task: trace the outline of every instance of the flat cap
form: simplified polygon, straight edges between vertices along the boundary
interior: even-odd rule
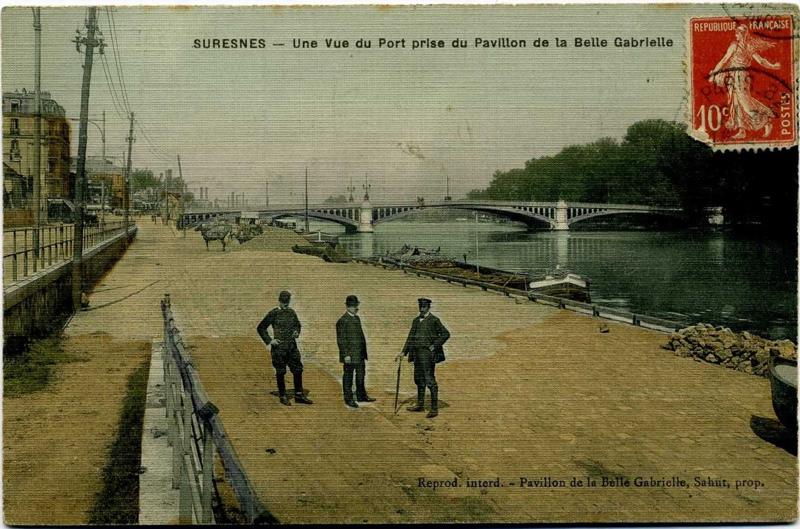
[[[426,298],[418,298],[418,302],[419,306],[429,306],[433,303],[432,302],[430,299]]]

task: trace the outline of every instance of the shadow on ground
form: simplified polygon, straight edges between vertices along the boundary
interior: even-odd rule
[[[783,449],[792,455],[797,456],[797,432],[792,433],[777,420],[769,418],[757,416],[752,416],[750,423],[752,431],[761,439]]]

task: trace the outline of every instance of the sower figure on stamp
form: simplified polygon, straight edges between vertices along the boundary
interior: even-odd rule
[[[368,396],[365,387],[365,372],[367,357],[367,345],[360,318],[358,315],[359,301],[355,295],[349,295],[346,299],[346,312],[336,323],[337,342],[339,350],[339,359],[343,366],[343,395],[346,405],[353,408],[358,408],[357,402],[373,402],[377,400]],[[354,371],[356,382],[356,400],[354,400],[352,390]]]
[[[306,397],[303,391],[302,378],[303,366],[296,340],[301,330],[301,324],[294,310],[289,307],[291,295],[288,291],[282,291],[278,297],[279,307],[272,309],[263,319],[257,327],[257,331],[264,343],[270,346],[272,363],[276,371],[277,386],[281,403],[288,406],[290,402],[287,396],[284,377],[288,366],[293,375],[295,395],[295,402],[305,404],[312,404],[311,400]],[[270,337],[268,329],[271,325],[275,338]]]
[[[436,316],[430,313],[431,300],[426,298],[419,298],[418,302],[420,314],[412,321],[412,326],[402,352],[398,359],[407,355],[409,362],[414,362],[414,378],[418,393],[416,406],[408,407],[408,411],[417,412],[424,411],[425,388],[429,388],[431,395],[431,407],[427,417],[432,418],[438,416],[438,388],[435,377],[435,364],[445,360],[443,345],[450,337],[450,333]]]

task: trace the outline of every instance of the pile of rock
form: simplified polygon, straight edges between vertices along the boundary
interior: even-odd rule
[[[746,332],[737,333],[728,328],[701,323],[680,330],[672,334],[664,348],[674,351],[677,355],[720,365],[745,372],[763,376],[767,375],[769,360],[771,354],[795,360],[797,359],[796,346],[789,340],[768,340]]]

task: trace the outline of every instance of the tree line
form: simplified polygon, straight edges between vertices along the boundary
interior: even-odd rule
[[[772,151],[714,151],[708,146],[689,137],[683,124],[661,120],[643,120],[630,125],[623,139],[603,138],[588,144],[567,146],[555,155],[529,159],[523,167],[495,173],[487,189],[470,191],[467,196],[472,199],[585,202],[634,204],[681,207],[698,222],[703,219],[705,207],[724,207],[726,221],[735,224],[755,224],[788,227],[791,233],[796,232],[798,153],[797,148]]]

